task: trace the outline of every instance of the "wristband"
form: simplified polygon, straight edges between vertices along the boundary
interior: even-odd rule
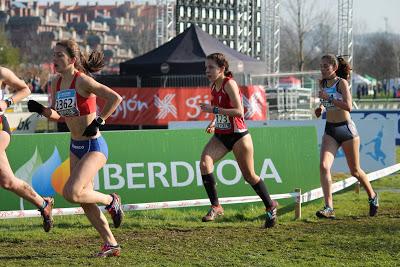
[[[95,117],[95,121],[99,124],[97,125],[105,125],[105,119],[104,121],[101,117],[97,117],[96,119]]]
[[[218,114],[219,112],[219,108],[216,106],[213,107],[213,112],[214,114]]]

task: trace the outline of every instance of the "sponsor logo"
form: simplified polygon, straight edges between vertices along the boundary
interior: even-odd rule
[[[176,119],[177,117],[177,108],[172,104],[172,100],[173,100],[176,94],[168,94],[162,99],[160,98],[156,95],[154,95],[154,102],[155,106],[159,109],[159,111],[155,118],[158,119],[165,119],[170,112]]]
[[[126,96],[122,96],[123,100],[111,116],[112,118],[116,118],[122,114],[122,118],[124,119],[126,118],[128,113],[137,111],[140,112],[149,109],[148,104],[138,99],[137,100],[138,96],[137,93],[130,98],[126,99]]]
[[[78,149],[84,149],[84,148],[83,144],[82,146],[78,146],[74,144],[70,145],[73,147],[71,148]]]
[[[199,116],[201,113],[201,109],[199,103],[204,103],[208,104],[210,103],[208,95],[202,95],[204,96],[198,95],[197,96],[191,97],[187,99],[186,100],[186,106],[189,108],[194,109],[192,112],[192,110],[187,112],[186,114],[188,118],[193,119],[199,117]],[[206,119],[210,116],[210,113],[205,113],[204,115]]]
[[[243,98],[243,103],[244,107],[246,110],[244,117],[247,119],[250,119],[255,115],[263,116],[262,112],[263,104],[264,100],[260,93],[261,92],[256,92],[248,98],[247,99],[244,95]]]
[[[191,163],[183,161],[173,161],[168,163],[161,162],[133,163],[126,163],[125,165],[115,164],[106,164],[103,168],[103,183],[102,187],[107,190],[115,190],[124,188],[135,189],[140,189],[160,187],[167,188],[184,187],[192,185],[202,186],[202,179],[200,169],[200,162]],[[220,162],[216,165],[216,177],[217,181],[225,185],[233,186],[241,181],[244,182],[242,178],[242,174],[236,161],[227,159]],[[261,179],[271,179],[278,183],[282,183],[281,177],[272,160],[267,158],[263,162],[259,175]],[[233,169],[234,173],[233,177],[228,177],[223,173],[227,169]],[[99,189],[99,177],[96,177],[95,186],[96,190]]]

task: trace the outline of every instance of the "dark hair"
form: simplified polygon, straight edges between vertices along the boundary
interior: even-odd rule
[[[104,66],[104,53],[98,50],[94,50],[88,55],[81,52],[78,44],[73,40],[63,40],[56,43],[56,44],[65,48],[69,57],[77,59],[74,65],[75,68],[84,73],[87,74],[93,73],[101,70]]]
[[[218,67],[225,67],[224,75],[227,77],[233,77],[233,75],[231,71],[229,71],[229,65],[227,60],[226,59],[225,55],[221,53],[214,53],[207,56],[206,59],[212,60],[216,63]]]
[[[336,74],[337,76],[346,80],[349,80],[350,76],[351,68],[350,64],[345,60],[343,56],[336,56],[332,54],[329,54],[322,56],[321,60],[325,59],[331,64],[335,66],[337,66]]]

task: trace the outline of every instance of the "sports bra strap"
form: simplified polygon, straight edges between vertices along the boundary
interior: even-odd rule
[[[216,83],[214,81],[211,86],[211,89],[214,90],[216,86]]]
[[[331,86],[329,87],[336,87],[342,78],[338,77],[338,80]],[[322,86],[324,87],[328,87],[327,85],[328,83],[326,79],[323,79],[322,82]]]
[[[76,80],[77,78],[80,74],[79,70],[78,72],[76,72],[72,81],[70,88],[75,88]]]
[[[226,91],[224,89],[225,84],[232,78],[230,77],[225,77],[221,86],[222,90]],[[216,89],[216,84],[214,81],[212,85],[211,86],[212,91],[214,89]]]
[[[80,74],[80,73],[78,70],[74,75],[73,79],[71,83],[71,85],[69,89],[74,89],[76,84],[76,80],[77,78]],[[56,87],[56,91],[60,91],[61,83],[62,81],[62,77],[60,76],[57,82]]]
[[[337,86],[339,83],[341,79],[339,76],[338,79],[333,86]]]
[[[60,76],[59,78],[56,85],[56,91],[60,91],[60,88],[62,79]]]
[[[225,84],[232,78],[230,77],[226,77],[223,82],[222,84],[222,88],[224,88]]]

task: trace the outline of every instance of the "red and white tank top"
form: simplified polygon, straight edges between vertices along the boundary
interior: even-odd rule
[[[62,80],[61,76],[57,82],[56,88],[55,105],[55,109],[60,115],[65,117],[80,116],[87,115],[91,113],[96,112],[96,96],[86,98],[80,95],[76,90],[75,86],[77,77],[80,75],[80,72],[76,72],[71,83],[70,89],[62,89],[60,88]]]
[[[222,134],[227,134],[238,133],[248,131],[243,117],[233,117],[221,114],[215,114],[215,133]],[[232,78],[228,77],[224,79],[220,89],[217,92],[215,83],[212,84],[211,91],[212,99],[211,101],[212,105],[222,108],[227,109],[233,108],[229,97],[224,88],[225,84]],[[239,89],[240,100],[242,103],[242,95]]]

